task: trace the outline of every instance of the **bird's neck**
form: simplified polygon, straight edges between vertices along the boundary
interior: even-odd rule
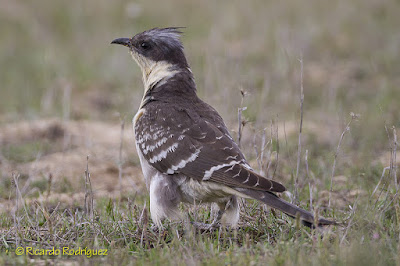
[[[141,105],[141,108],[150,101],[155,100],[159,100],[168,101],[173,98],[185,97],[187,98],[196,97],[196,88],[192,72],[189,67],[185,68],[181,68],[162,61],[154,64],[145,69],[142,69],[143,74],[144,94]]]
[[[179,68],[176,68],[175,66],[164,61],[159,61],[161,62],[153,62],[148,66],[142,69],[144,89],[144,90],[145,95],[149,90],[152,90],[155,86],[159,86],[166,82],[176,74],[180,72]]]

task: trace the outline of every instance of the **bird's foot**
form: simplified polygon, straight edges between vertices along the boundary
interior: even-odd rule
[[[210,224],[203,223],[197,222],[191,222],[192,225],[197,229],[201,231],[213,231],[220,228],[221,226],[222,225],[218,222],[214,222]]]
[[[151,231],[152,231],[156,233],[160,233],[158,232],[162,231],[163,228],[159,228],[156,224],[151,225],[151,229],[150,227]]]

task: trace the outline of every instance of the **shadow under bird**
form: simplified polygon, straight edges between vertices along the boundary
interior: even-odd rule
[[[183,218],[178,208],[179,203],[201,203],[214,202],[220,207],[216,218],[210,227],[220,223],[234,227],[239,222],[239,206],[237,197],[256,199],[293,217],[299,217],[303,224],[313,228],[315,222],[313,214],[278,197],[274,192],[285,192],[285,187],[280,183],[257,174],[249,165],[240,149],[231,136],[223,120],[214,108],[201,100],[196,93],[196,86],[192,72],[187,62],[180,37],[180,28],[155,28],[138,34],[131,38],[120,38],[113,40],[111,44],[118,44],[128,47],[130,53],[141,69],[143,75],[144,93],[139,109],[133,120],[133,124],[137,150],[146,184],[150,194],[150,211],[153,222],[160,228],[164,218],[178,220]],[[335,224],[335,222],[319,217],[317,226]]]

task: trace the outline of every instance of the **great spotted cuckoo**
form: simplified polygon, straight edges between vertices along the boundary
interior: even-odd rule
[[[278,197],[274,192],[282,192],[286,190],[284,186],[278,182],[257,174],[247,162],[243,154],[231,136],[223,120],[215,109],[200,99],[196,93],[196,86],[192,72],[187,62],[180,37],[181,32],[179,28],[155,28],[138,34],[131,38],[119,38],[112,41],[113,44],[118,44],[128,47],[130,53],[141,69],[143,75],[144,93],[139,109],[133,119],[133,124],[137,150],[146,184],[150,194],[150,210],[152,219],[156,225],[160,227],[163,219],[168,218],[174,220],[183,218],[178,208],[179,203],[216,203],[219,207],[218,214],[212,225],[222,222],[235,227],[239,219],[239,206],[237,197],[256,199],[293,217],[299,217],[305,225],[312,226],[316,223],[312,214]],[[320,217],[318,226],[334,224],[334,222]]]

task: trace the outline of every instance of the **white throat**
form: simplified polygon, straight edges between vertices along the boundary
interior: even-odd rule
[[[142,69],[143,77],[143,81],[144,87],[146,92],[156,84],[159,83],[159,85],[161,85],[171,78],[176,74],[181,72],[175,69],[174,71],[173,65],[168,63],[164,61],[156,62],[153,61],[150,67],[144,71],[144,69]]]
[[[175,69],[173,65],[165,61],[158,61],[158,62],[147,59],[142,56],[142,55],[131,52],[132,57],[137,63],[140,67],[142,72],[142,78],[144,86],[144,94],[156,84],[159,83],[159,85],[164,83],[171,78],[176,74],[180,72],[179,70]]]

